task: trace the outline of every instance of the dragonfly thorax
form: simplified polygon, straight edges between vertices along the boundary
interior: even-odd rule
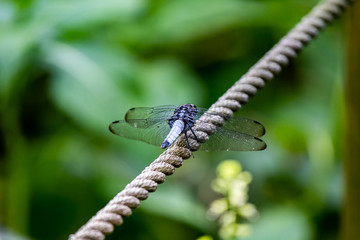
[[[171,145],[180,134],[184,133],[186,138],[187,144],[190,149],[187,135],[187,131],[189,130],[193,133],[195,138],[197,139],[193,130],[192,129],[195,123],[195,115],[196,115],[198,111],[195,105],[191,104],[186,104],[184,105],[179,106],[174,110],[174,114],[168,119],[168,123],[171,129],[169,133],[163,142],[161,146],[163,148],[165,148]]]
[[[168,123],[171,129],[173,126],[176,120],[182,120],[184,123],[184,128],[182,132],[187,132],[190,128],[194,126],[195,122],[194,118],[198,111],[196,106],[193,104],[186,104],[178,106],[174,111],[174,114],[168,119]]]

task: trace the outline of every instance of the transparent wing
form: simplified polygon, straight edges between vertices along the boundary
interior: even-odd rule
[[[224,126],[220,127],[223,129],[229,130],[233,132],[243,133],[252,136],[256,137],[260,137],[264,135],[265,134],[265,130],[264,126],[260,123],[254,120],[249,119],[240,117],[238,116],[233,116],[233,117],[227,120]],[[212,115],[211,113],[204,113],[208,110],[204,108],[198,108],[198,112],[196,116],[197,120],[201,115],[205,114]]]
[[[170,105],[164,105],[166,106],[152,107],[141,107],[133,108],[129,109],[125,115],[125,121],[132,126],[136,128],[148,128],[157,123],[166,120],[173,115],[176,106]]]
[[[109,130],[114,134],[131,139],[138,140],[157,146],[161,146],[162,143],[170,130],[170,128],[166,120],[158,122],[149,126],[145,128],[141,128],[135,127],[126,121],[122,120],[123,121],[115,121],[109,125]],[[135,119],[134,121],[138,123]],[[130,122],[132,121],[134,120],[130,120]]]
[[[128,111],[125,116],[125,120],[120,121],[116,121],[110,124],[109,128],[112,133],[124,137],[145,142],[153,145],[160,146],[166,137],[170,130],[167,119],[173,115],[174,111],[177,106],[169,105],[164,106],[154,107],[143,107],[133,108]],[[266,144],[261,139],[256,138],[265,135],[265,128],[258,122],[253,120],[235,116],[235,117],[229,119],[223,127],[218,127],[217,131],[206,143],[202,144],[200,150],[211,151],[231,150],[236,151],[249,151],[262,150],[266,148]],[[196,120],[208,110],[204,108],[198,108],[198,112],[195,118]]]
[[[210,137],[208,141],[202,144],[199,150],[208,151],[256,151],[265,149],[267,147],[265,142],[258,138],[253,136],[230,130],[221,128],[218,128],[216,133]]]

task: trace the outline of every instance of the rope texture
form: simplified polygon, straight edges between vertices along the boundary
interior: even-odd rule
[[[317,4],[309,14],[302,18],[300,22],[268,52],[220,98],[212,105],[208,111],[211,115],[208,114],[201,118],[201,124],[196,124],[194,128],[196,135],[200,142],[205,142],[216,130],[216,126],[221,126],[233,113],[241,108],[241,104],[247,103],[250,96],[255,95],[258,89],[264,87],[266,81],[273,79],[274,75],[280,72],[289,63],[290,59],[295,58],[301,49],[323,30],[329,22],[333,21],[335,17],[339,16],[343,11],[352,1],[350,0],[328,0]],[[190,157],[192,153],[186,146],[183,135],[171,146],[147,167],[103,208],[75,233],[70,236],[70,240],[84,240],[82,239],[100,240],[105,239],[105,235],[113,232],[115,226],[123,224],[123,216],[130,216],[133,209],[137,208],[140,204],[140,200],[145,200],[149,194],[157,189],[158,184],[162,183],[166,180],[166,176],[174,173],[175,169],[183,164],[183,160]],[[196,151],[200,145],[194,139],[189,139],[191,145]]]

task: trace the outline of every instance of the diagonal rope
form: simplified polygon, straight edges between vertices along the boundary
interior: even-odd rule
[[[300,22],[268,52],[222,96],[211,106],[209,110],[212,114],[200,118],[202,123],[196,124],[194,129],[200,142],[205,142],[216,130],[216,126],[221,126],[233,113],[241,108],[241,104],[248,103],[249,97],[256,94],[257,90],[265,85],[265,82],[270,80],[286,66],[292,58],[296,57],[306,44],[319,34],[319,31],[326,27],[327,23],[333,21],[335,17],[339,16],[353,0],[327,0],[316,5],[309,14],[302,18]],[[166,176],[174,173],[176,167],[180,167],[185,159],[189,158],[192,154],[190,150],[186,148],[184,137],[181,137],[147,167],[103,208],[74,234],[70,236],[71,240],[89,239],[96,240],[105,239],[105,235],[114,231],[114,225],[121,225],[123,221],[123,217],[131,215],[133,209],[139,206],[141,200],[145,200],[151,192],[155,191],[158,185],[166,180]],[[191,146],[195,146],[194,150],[198,149],[200,145],[191,139]]]

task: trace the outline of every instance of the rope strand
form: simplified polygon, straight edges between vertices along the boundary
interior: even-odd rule
[[[240,109],[243,104],[247,103],[250,97],[256,94],[257,90],[264,87],[266,81],[269,81],[289,63],[290,59],[295,58],[305,45],[318,35],[320,30],[324,29],[329,22],[333,21],[335,17],[339,16],[343,11],[352,1],[350,0],[328,0],[318,4],[307,16],[303,17],[301,21],[267,53],[221,97],[209,109],[213,116],[207,115],[201,118],[202,124],[196,124],[194,130],[200,142],[204,142],[208,139],[210,135],[215,133],[216,127],[224,124],[225,120],[232,116],[234,112]],[[147,167],[103,208],[74,234],[70,236],[71,240],[89,239],[94,240],[100,240],[105,239],[105,235],[113,232],[115,226],[123,224],[123,217],[130,216],[133,209],[137,208],[140,204],[140,200],[145,200],[149,194],[157,189],[158,184],[162,183],[166,180],[166,176],[174,173],[176,167],[180,167],[183,163],[183,159],[188,159],[192,153],[186,146],[183,135],[172,145]],[[195,146],[193,150],[198,149],[200,145],[194,139],[189,139],[191,146]]]

